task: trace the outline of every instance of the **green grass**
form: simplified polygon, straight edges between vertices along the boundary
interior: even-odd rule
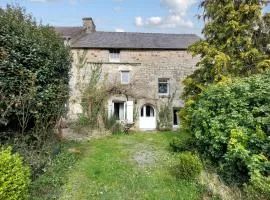
[[[46,185],[50,185],[50,181],[61,178],[60,182],[56,182],[55,186],[46,190],[54,195],[47,195],[48,198],[43,198],[41,194],[38,199],[87,200],[98,199],[107,200],[122,199],[126,200],[133,199],[162,199],[166,200],[173,199],[185,200],[202,199],[203,197],[204,189],[194,181],[177,180],[171,172],[175,162],[175,157],[169,150],[169,141],[177,134],[172,132],[165,132],[163,133],[132,133],[129,135],[117,135],[80,144],[74,144],[74,148],[80,148],[81,155],[73,166],[74,160],[72,157],[71,162],[60,162],[58,167],[54,166],[39,179],[40,183],[36,183],[37,186]],[[43,179],[48,180],[42,182]],[[68,153],[69,156],[73,154]],[[41,193],[40,191],[35,193]]]

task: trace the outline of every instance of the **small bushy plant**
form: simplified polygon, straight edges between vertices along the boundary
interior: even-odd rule
[[[111,127],[110,132],[111,130],[112,134],[116,134],[123,133],[123,125],[117,122]]]
[[[30,183],[30,172],[29,168],[24,166],[22,160],[22,158],[17,154],[12,154],[12,150],[11,147],[9,147],[5,149],[2,148],[0,152],[0,199],[7,200],[21,200],[26,199],[28,192],[28,187]]]
[[[112,130],[110,129],[117,123],[117,119],[116,119],[115,115],[110,116],[110,118],[107,114],[105,115],[104,113],[103,119],[105,128],[108,130]]]
[[[177,163],[173,168],[173,173],[176,177],[180,179],[191,180],[197,178],[201,172],[202,168],[202,164],[200,158],[196,155],[195,155],[190,152],[184,152],[177,155]]]

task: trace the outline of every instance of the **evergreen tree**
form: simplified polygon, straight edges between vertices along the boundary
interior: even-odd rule
[[[261,73],[270,68],[270,57],[267,53],[267,41],[269,44],[269,15],[264,16],[262,11],[265,1],[261,0],[205,0],[200,4],[204,11],[202,17],[205,22],[205,26],[202,32],[205,38],[205,39],[197,42],[190,47],[189,50],[194,56],[201,56],[201,60],[197,64],[198,69],[191,75],[186,78],[184,82],[185,87],[183,96],[186,100],[190,97],[194,98],[198,94],[202,92],[208,85],[219,82],[228,78],[240,76],[248,76],[252,74]]]
[[[42,25],[37,23],[33,17],[29,15],[20,7],[7,5],[6,9],[0,9],[0,131],[12,129],[23,133],[33,128],[41,132],[44,128],[45,132],[49,128],[53,127],[61,115],[64,115],[66,111],[65,105],[68,99],[69,89],[69,73],[71,64],[71,60],[69,48],[65,46],[62,38],[56,33],[52,27]]]

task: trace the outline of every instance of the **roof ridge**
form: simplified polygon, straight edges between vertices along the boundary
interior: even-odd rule
[[[121,34],[136,34],[147,35],[151,34],[158,35],[176,35],[189,36],[193,36],[200,37],[196,34],[192,33],[163,33],[157,32],[159,33],[155,32],[129,32],[131,31],[124,32],[108,31],[96,31],[96,33],[104,33]],[[69,29],[76,28],[80,28],[84,29],[83,28],[82,26],[52,26],[55,28],[65,28]]]
[[[55,28],[84,28],[81,26],[52,26]]]
[[[184,35],[195,36],[199,37],[199,36],[193,33],[163,33],[147,32],[124,32],[108,31],[95,31],[98,33],[111,33],[126,34],[147,34],[145,35],[149,34],[164,35]]]

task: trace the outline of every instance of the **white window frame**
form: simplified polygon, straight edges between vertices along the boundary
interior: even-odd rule
[[[122,70],[121,73],[121,84],[129,84],[130,82],[130,71],[128,70]],[[128,73],[128,81],[127,82],[123,81],[123,75],[124,73]]]
[[[120,62],[120,50],[118,49],[113,49],[109,50],[109,62]]]
[[[158,81],[158,94],[161,96],[168,96],[170,92],[170,88],[169,79],[167,78],[159,78]],[[159,88],[159,84],[167,84],[167,93],[160,93]]]

